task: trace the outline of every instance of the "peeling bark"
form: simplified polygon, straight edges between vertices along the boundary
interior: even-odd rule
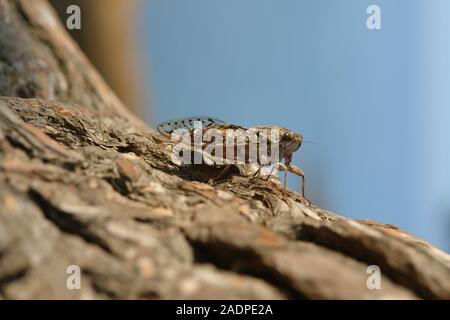
[[[284,192],[278,183],[234,176],[212,185],[205,183],[213,172],[209,167],[179,167],[171,161],[169,153],[159,142],[156,133],[126,111],[55,19],[54,14],[46,2],[33,0],[0,0],[0,95],[7,96],[0,99],[0,297],[8,299],[42,298],[95,299],[110,298],[195,299],[199,298],[232,299],[349,299],[423,298],[450,299],[450,258],[425,242],[392,226],[368,221],[354,221],[309,204],[295,191]],[[66,285],[68,265],[79,265],[82,271],[81,290],[67,290]],[[368,265],[378,265],[383,273],[381,290],[371,290],[366,287]]]

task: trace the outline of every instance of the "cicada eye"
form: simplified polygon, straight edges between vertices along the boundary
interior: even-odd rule
[[[287,132],[283,134],[281,139],[284,141],[291,140],[292,138],[292,136],[290,132]]]

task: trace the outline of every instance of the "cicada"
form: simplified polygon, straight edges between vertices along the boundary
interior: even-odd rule
[[[180,156],[179,150],[184,149],[183,155],[187,155],[186,148],[199,158],[188,153],[190,164],[203,163],[216,166],[224,167],[216,179],[223,177],[231,166],[237,166],[242,176],[252,176],[266,178],[274,175],[278,169],[284,172],[283,184],[286,189],[287,171],[302,177],[301,190],[302,196],[305,197],[305,178],[303,170],[291,164],[293,153],[299,149],[303,141],[303,136],[285,128],[273,126],[258,126],[251,128],[246,128],[238,125],[230,124],[212,117],[196,116],[166,121],[157,126],[158,132],[166,139],[178,144],[173,150],[176,155]],[[194,157],[196,161],[192,162]]]

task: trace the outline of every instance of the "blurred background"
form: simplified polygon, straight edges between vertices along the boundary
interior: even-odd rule
[[[294,164],[304,169],[307,179],[307,196],[319,206],[353,218],[375,220],[396,225],[449,252],[450,248],[450,43],[450,0],[339,0],[86,0],[53,0],[64,22],[67,17],[65,10],[69,4],[80,4],[82,15],[82,29],[69,31],[127,106],[139,114],[153,126],[167,119],[193,115],[210,115],[232,123],[250,126],[267,124],[283,126],[300,133],[314,144],[305,144],[295,155]],[[368,5],[377,4],[381,10],[381,30],[369,30],[366,25]],[[291,188],[299,189],[299,177],[291,176],[288,181]]]

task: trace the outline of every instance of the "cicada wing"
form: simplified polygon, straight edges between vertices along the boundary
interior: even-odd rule
[[[226,125],[226,122],[213,117],[201,116],[196,116],[194,117],[188,117],[166,121],[157,125],[157,131],[164,135],[168,135],[172,134],[175,130],[180,129],[186,129],[190,131],[194,130],[196,127],[199,123],[202,130],[221,126]]]

